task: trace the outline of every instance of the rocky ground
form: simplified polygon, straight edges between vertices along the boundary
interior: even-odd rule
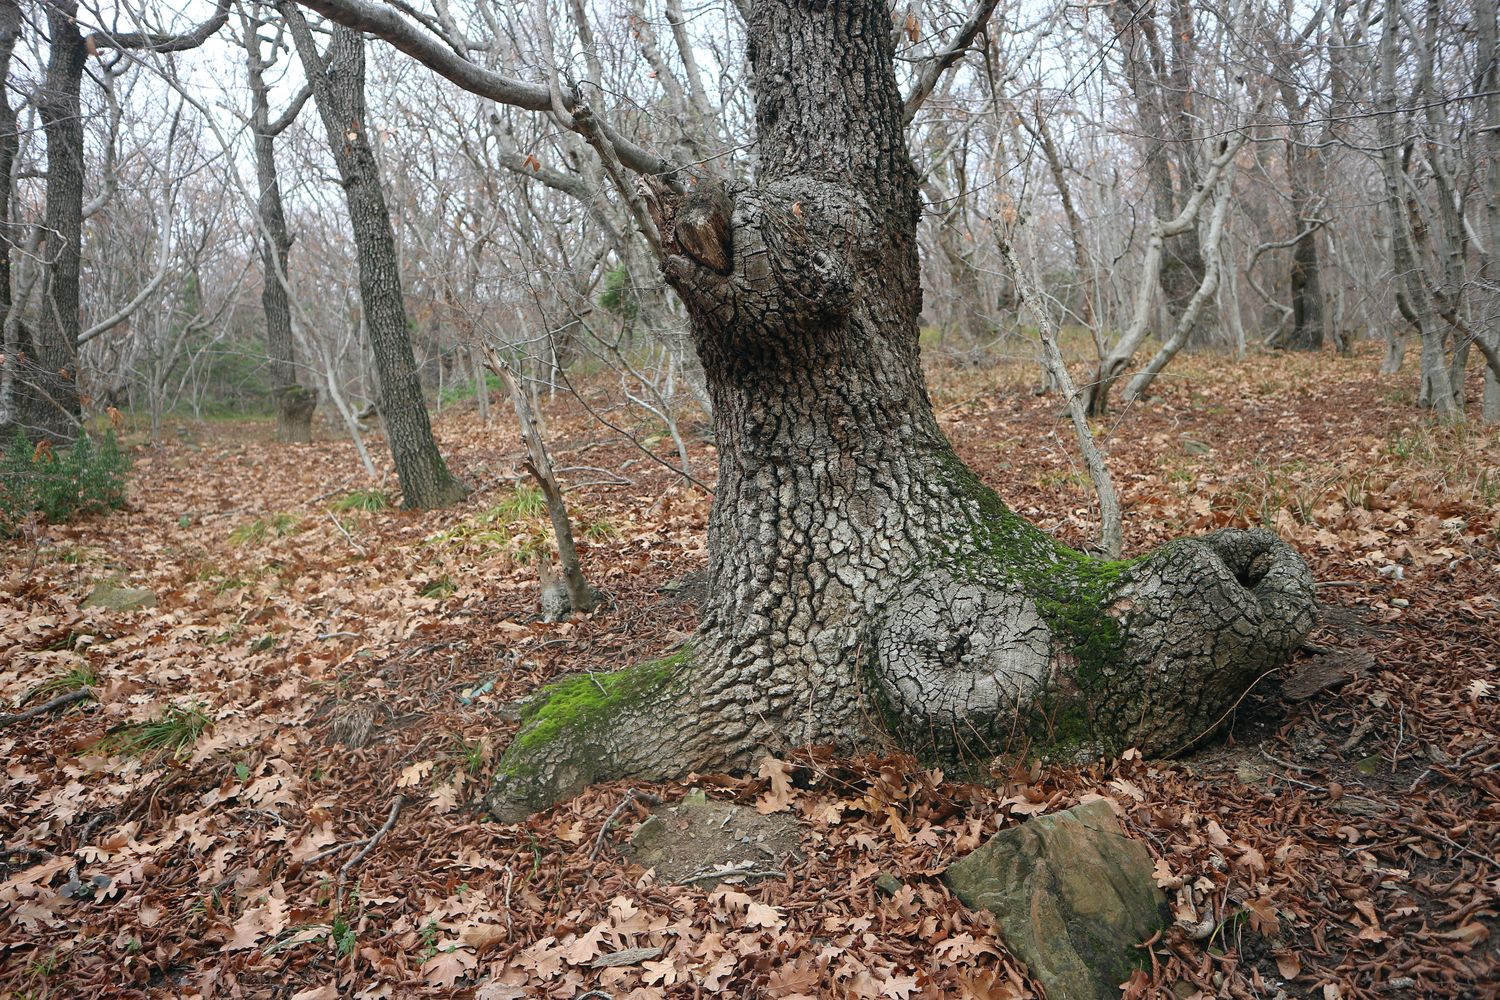
[[[484,428],[469,405],[450,408],[436,422],[444,448],[476,493],[458,509],[417,515],[382,507],[344,441],[281,450],[264,422],[188,427],[170,446],[136,448],[127,509],[0,544],[0,712],[22,712],[86,684],[93,696],[20,719],[0,715],[0,995],[22,997],[631,997],[1027,997],[1039,988],[987,915],[964,907],[939,877],[948,864],[1025,819],[1102,798],[1147,850],[1176,922],[1141,953],[1128,996],[1486,997],[1500,989],[1496,891],[1500,888],[1500,434],[1477,427],[1432,428],[1413,405],[1411,373],[1384,379],[1369,351],[1359,357],[1188,358],[1158,383],[1160,396],[1101,422],[1126,507],[1128,551],[1225,525],[1269,524],[1299,545],[1321,581],[1325,623],[1289,670],[1263,679],[1216,732],[1172,762],[1123,757],[1087,767],[1028,759],[1027,747],[1004,747],[992,783],[962,784],[898,757],[850,759],[789,747],[751,775],[700,775],[676,784],[603,786],[515,827],[490,823],[475,805],[487,768],[515,728],[506,706],[553,676],[620,666],[670,652],[693,628],[708,496],[559,398],[547,407],[590,574],[609,596],[599,611],[563,624],[538,621],[532,553],[547,540],[544,521],[518,483],[522,451],[507,419]],[[1031,396],[1032,365],[1006,360],[980,368],[934,367],[934,399],[961,453],[1018,511],[1076,543],[1088,542],[1093,521],[1087,482],[1055,400]],[[738,804],[747,856],[714,873],[728,846],[666,865],[640,852],[686,795],[719,810]],[[663,434],[622,409],[610,412],[658,456],[673,454]],[[694,476],[712,483],[713,448],[693,439]]]

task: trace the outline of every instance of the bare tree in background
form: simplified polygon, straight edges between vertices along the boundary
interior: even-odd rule
[[[344,188],[357,251],[363,318],[379,374],[380,409],[407,508],[423,509],[446,506],[463,498],[468,489],[448,470],[433,436],[409,336],[393,232],[369,138],[364,91],[365,61],[364,44],[358,32],[340,24],[333,26],[327,52],[321,52],[301,12],[292,4],[277,5],[289,27],[313,93]]]
[[[285,215],[275,153],[275,139],[293,123],[312,90],[306,86],[274,121],[270,111],[270,88],[265,77],[283,44],[283,25],[278,21],[269,23],[260,16],[260,6],[241,6],[240,17],[251,101],[251,122],[258,189],[259,241],[262,272],[262,306],[265,316],[267,349],[270,365],[272,394],[275,402],[278,440],[292,444],[311,441],[311,421],[317,405],[317,391],[301,385],[288,291],[287,262],[292,243]],[[272,38],[262,39],[261,30],[273,28]],[[268,44],[270,56],[263,55]]]

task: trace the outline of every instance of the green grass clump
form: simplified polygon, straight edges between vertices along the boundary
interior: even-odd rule
[[[388,510],[392,505],[389,496],[383,491],[375,489],[354,490],[337,500],[330,507],[336,512],[360,511],[370,513]]]
[[[515,486],[511,494],[494,507],[491,512],[499,517],[510,521],[534,519],[543,516],[546,512],[546,500],[539,488],[522,483]]]
[[[298,517],[285,513],[277,513],[264,518],[259,518],[238,527],[231,532],[229,540],[234,546],[260,542],[272,537],[283,537],[292,533],[300,523]]]
[[[620,530],[605,518],[589,522],[584,528],[583,533],[584,538],[591,542],[602,542],[620,537]]]
[[[18,428],[0,457],[0,536],[13,536],[33,513],[39,513],[48,523],[60,523],[78,514],[119,508],[124,502],[124,476],[129,461],[111,432],[96,439],[85,435],[60,452],[45,441],[34,446]]]
[[[546,549],[549,539],[545,523],[546,502],[541,490],[523,483],[518,485],[501,501],[484,512],[449,529],[429,536],[426,540],[429,544],[448,545],[470,549],[508,549],[517,563],[531,563]]]
[[[420,596],[424,598],[439,599],[450,596],[456,591],[457,586],[448,576],[444,575],[438,579],[430,582],[423,586],[419,592]]]
[[[159,757],[168,754],[180,759],[185,756],[205,730],[212,724],[212,720],[196,705],[181,706],[174,704],[168,706],[160,717],[151,721],[126,724],[108,733],[96,746],[97,751],[111,755]]]
[[[83,664],[74,667],[65,672],[54,675],[42,681],[28,690],[22,697],[17,707],[23,706],[29,702],[38,701],[45,701],[62,694],[83,688],[96,686],[99,682],[98,676],[90,666]]]

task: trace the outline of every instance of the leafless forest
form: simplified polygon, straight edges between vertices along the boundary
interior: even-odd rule
[[[0,997],[59,997],[852,998],[1365,998],[1494,995],[1500,828],[1500,42],[1496,0],[1107,0],[1084,4],[990,0],[200,0],[0,1]]]
[[[1366,339],[1385,343],[1387,368],[1409,365],[1415,404],[1461,420],[1464,367],[1495,360],[1491,250],[1496,236],[1500,119],[1489,7],[1436,3],[998,5],[976,36],[978,12],[928,3],[894,10],[898,73],[915,95],[907,141],[920,174],[924,345],[961,355],[1030,355],[1039,323],[1079,335],[1089,364],[1079,378],[1093,410],[1142,391],[1179,349],[1346,349]],[[317,394],[323,416],[358,436],[360,412],[377,398],[377,363],[364,332],[349,212],[290,27],[271,5],[235,5],[204,44],[177,53],[137,35],[187,32],[214,10],[130,5],[78,13],[88,55],[70,72],[49,52],[51,6],[15,4],[5,16],[8,299],[1,422],[22,421],[28,356],[76,357],[77,387],[93,413],[112,406],[148,414],[158,435],[163,415],[260,409],[294,382]],[[614,367],[635,404],[674,417],[703,393],[680,304],[664,289],[640,226],[634,185],[550,117],[464,92],[379,42],[370,45],[364,90],[366,137],[389,209],[413,355],[424,389],[441,394],[479,379],[486,347],[526,358],[528,378],[579,363]],[[484,70],[580,91],[611,130],[705,178],[747,179],[756,163],[742,11],[732,6],[568,5],[432,10],[425,26]],[[268,352],[262,291],[274,279],[285,287],[291,337]],[[958,40],[970,41],[964,60],[943,74],[935,71]],[[82,183],[75,220],[53,203]],[[1017,288],[1035,288],[1042,317],[1021,309]],[[1492,373],[1481,412],[1491,421],[1500,412]],[[276,184],[286,232],[264,212]],[[259,246],[280,243],[269,278]],[[53,131],[78,149],[49,151]],[[59,160],[82,155],[81,178]],[[1003,245],[1013,245],[1020,275],[1006,263]]]

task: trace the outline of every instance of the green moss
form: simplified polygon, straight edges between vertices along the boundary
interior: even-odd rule
[[[505,756],[512,767],[523,766],[518,758],[555,740],[566,732],[583,734],[611,720],[621,709],[637,703],[648,693],[667,681],[691,658],[690,647],[685,647],[665,658],[640,664],[611,673],[589,674],[567,678],[547,686],[522,709],[521,729]]]
[[[1016,586],[1029,596],[1056,639],[1077,662],[1073,678],[1078,689],[1050,692],[1047,703],[1037,706],[1038,725],[1033,728],[1033,738],[1050,745],[1087,743],[1099,739],[1092,724],[1092,707],[1102,695],[1100,685],[1121,658],[1127,638],[1119,620],[1108,612],[1111,599],[1141,560],[1104,560],[1085,554],[1057,541],[1016,514],[950,450],[938,455],[946,474],[948,488],[956,495],[970,500],[978,510],[968,539],[955,539],[940,560],[977,578]]]

